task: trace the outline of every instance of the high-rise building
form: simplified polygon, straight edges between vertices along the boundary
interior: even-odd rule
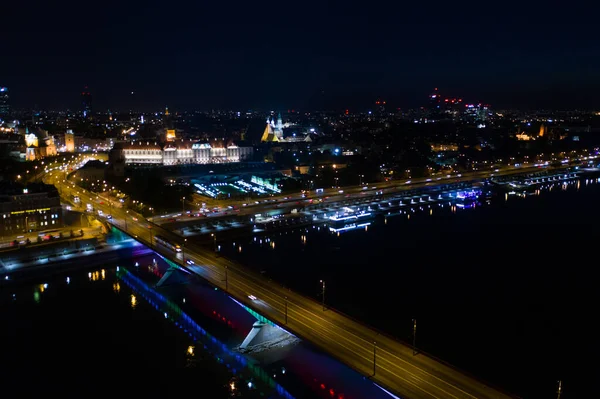
[[[81,97],[82,113],[84,118],[88,118],[91,117],[92,109],[92,96],[87,86],[85,86],[83,92],[82,90]]]
[[[0,116],[5,116],[9,114],[10,112],[9,96],[7,87],[0,87]]]

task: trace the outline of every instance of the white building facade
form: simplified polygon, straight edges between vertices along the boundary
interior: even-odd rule
[[[205,164],[228,163],[232,163],[250,161],[253,156],[253,147],[248,146],[240,147],[232,142],[216,141],[209,142],[193,142],[189,141],[169,142],[163,147],[156,143],[144,142],[118,143],[112,151],[118,152],[118,158],[122,159],[126,164],[155,165]]]

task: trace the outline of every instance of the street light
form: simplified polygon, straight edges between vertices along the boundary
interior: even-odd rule
[[[560,399],[562,392],[562,382],[560,379],[558,382],[557,397],[557,399]]]
[[[182,216],[186,215],[185,214],[185,211],[184,206],[185,202],[183,201],[185,201],[185,197],[182,197]]]
[[[127,224],[127,220],[129,211],[127,209],[126,214],[124,220],[125,218],[125,230],[127,233],[128,228]]]
[[[185,265],[185,243],[187,242],[187,238],[186,240],[185,238],[182,246],[182,265]]]
[[[211,232],[211,237],[213,237],[213,244],[214,250],[216,253],[217,248],[216,241],[216,234],[212,233]]]
[[[322,285],[322,303],[323,311],[325,311],[325,293],[326,287],[325,282],[324,280],[320,280],[320,281]]]
[[[374,344],[373,351],[373,376],[375,376],[376,372],[376,351],[377,345],[376,341],[373,341],[373,346]]]
[[[416,345],[416,336],[417,328],[416,319],[413,319],[413,356],[417,354]]]

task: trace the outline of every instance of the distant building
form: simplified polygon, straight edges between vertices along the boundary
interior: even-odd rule
[[[27,127],[24,132],[24,137],[26,145],[26,153],[25,157],[27,161],[32,161],[47,157],[53,156],[57,155],[57,149],[53,137],[48,135],[48,132],[40,128],[38,128],[31,133]]]
[[[4,117],[10,114],[10,110],[9,97],[8,88],[6,87],[0,87],[0,117]]]
[[[4,236],[9,236],[21,234],[27,232],[63,227],[63,217],[59,194],[57,190],[54,186],[41,183],[30,184],[26,186],[17,183],[7,182],[0,182],[0,233]]]
[[[92,96],[87,86],[85,86],[84,89],[81,94],[81,100],[82,114],[84,118],[88,118],[91,117],[92,111]]]
[[[297,137],[296,136],[287,138],[288,139],[284,138],[283,133],[283,129],[292,126],[288,123],[284,124],[282,120],[281,114],[279,113],[276,122],[273,117],[268,117],[266,121],[266,125],[261,138],[261,142],[300,142],[304,141],[308,142],[312,141],[308,134]]]
[[[232,141],[217,140],[196,142],[189,140],[181,140],[177,141],[168,141],[163,148],[158,143],[137,141],[128,143],[124,142],[116,143],[111,153],[111,157],[114,161],[121,160],[126,164],[174,165],[181,164],[201,164],[232,163],[246,161],[251,159],[253,155],[253,147],[238,146]]]
[[[65,151],[68,152],[75,152],[75,137],[73,132],[70,128],[65,132],[64,139],[65,137],[64,143],[65,141]]]

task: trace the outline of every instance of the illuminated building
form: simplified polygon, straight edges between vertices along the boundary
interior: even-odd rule
[[[87,86],[85,86],[83,92],[82,90],[81,97],[82,113],[84,118],[87,118],[91,116],[92,112],[92,96]]]
[[[253,147],[242,147],[238,146],[232,141],[217,140],[196,142],[189,140],[179,140],[177,141],[168,141],[163,148],[157,143],[139,141],[127,143],[116,143],[111,154],[114,159],[122,160],[127,164],[177,165],[180,164],[202,164],[233,163],[251,160],[253,153]]]
[[[526,141],[535,140],[535,138],[528,135],[523,132],[524,133],[518,134],[516,136],[517,140],[522,141]]]
[[[167,106],[165,109],[164,119],[165,133],[166,140],[171,142],[176,140],[176,131],[173,125],[168,108]]]
[[[0,87],[0,116],[7,116],[10,112],[9,96],[7,87]]]
[[[307,134],[300,137],[294,137],[296,136],[285,138],[283,136],[283,128],[287,128],[293,125],[289,123],[283,123],[282,118],[279,112],[276,122],[270,115],[266,121],[266,125],[261,138],[261,142],[299,142],[304,141],[308,142],[312,141],[309,135]]]
[[[63,217],[59,194],[54,186],[41,183],[36,183],[25,186],[20,184],[9,182],[1,182],[0,187],[0,230],[1,234],[5,236],[32,231],[63,227]]]
[[[276,124],[272,117],[268,117],[266,121],[266,126],[261,139],[262,142],[276,142],[283,141],[283,124],[281,114],[279,114]]]
[[[67,152],[71,152],[71,153],[75,151],[75,139],[73,131],[69,128],[65,133],[65,151]]]
[[[35,133],[30,133],[28,128],[25,129],[24,137],[26,145],[26,160],[31,161],[51,156],[57,155],[57,150],[53,137],[48,135],[47,131],[38,128]]]

